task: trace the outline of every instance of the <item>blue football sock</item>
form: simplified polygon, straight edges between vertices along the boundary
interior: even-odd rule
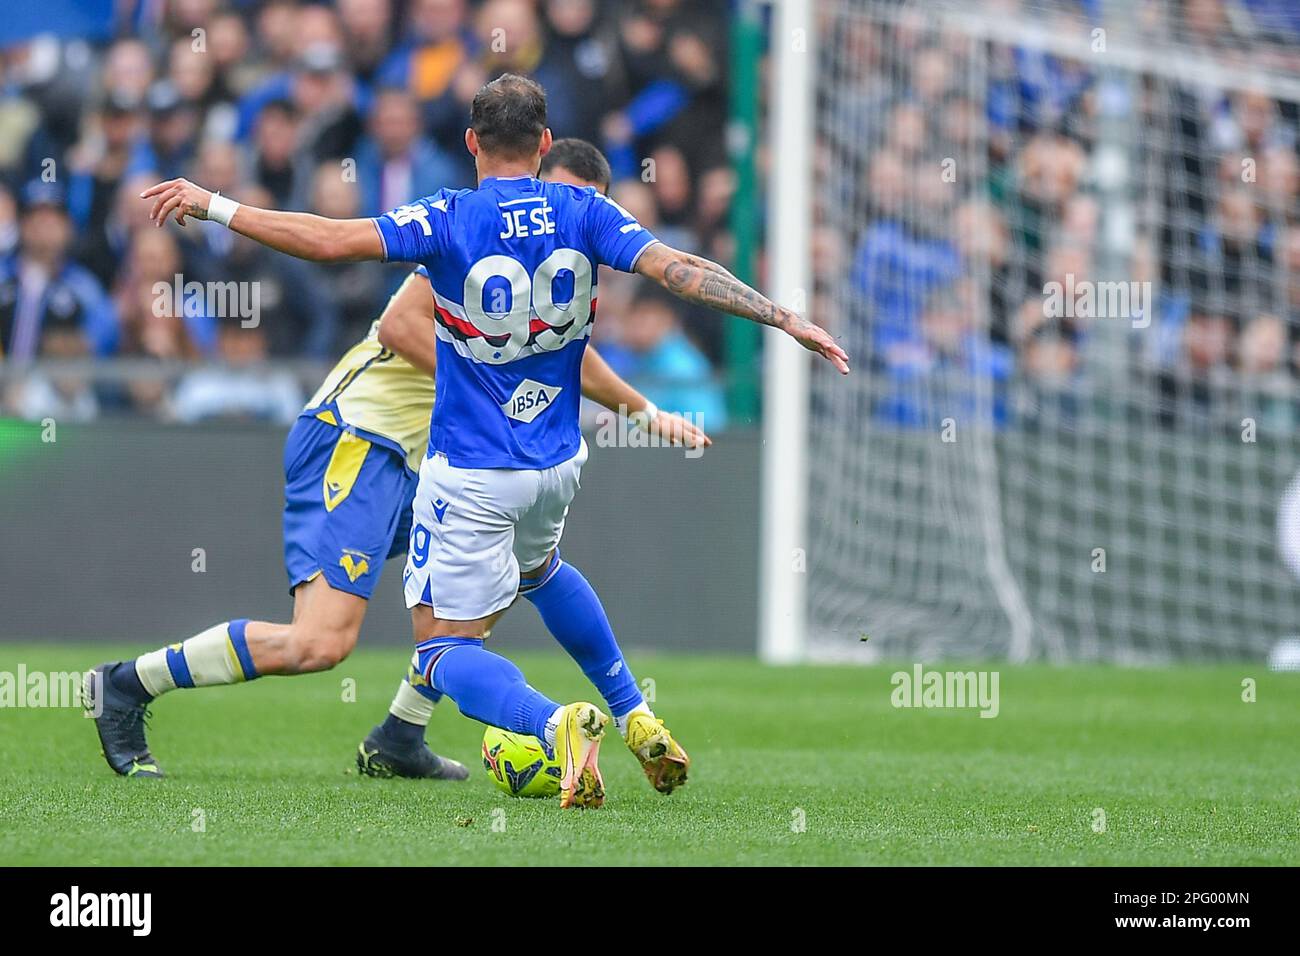
[[[417,745],[424,741],[425,726],[409,722],[390,713],[386,717],[382,727],[389,738],[399,743],[410,745]]]
[[[135,660],[123,662],[110,669],[108,673],[109,679],[114,687],[136,701],[147,703],[153,699],[141,682],[137,670]]]
[[[455,701],[462,714],[492,726],[545,739],[547,721],[560,706],[528,685],[518,667],[507,659],[484,649],[482,639],[443,637],[429,639],[417,645],[420,669],[436,690]]]
[[[603,697],[613,717],[621,718],[643,702],[642,694],[622,654],[600,600],[587,580],[576,568],[560,560],[557,550],[550,566],[535,584],[525,581],[520,591],[537,609],[550,632],[577,664]]]

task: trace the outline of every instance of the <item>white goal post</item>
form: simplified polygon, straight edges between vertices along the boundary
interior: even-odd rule
[[[760,658],[770,663],[793,663],[803,658],[805,645],[806,561],[808,387],[810,354],[782,332],[766,328],[763,346],[764,390],[762,480],[762,542],[760,558]],[[777,0],[773,12],[771,52],[773,76],[769,146],[774,179],[769,194],[769,290],[772,300],[804,314],[808,308],[812,281],[810,244],[813,206],[810,191],[815,93],[813,0]]]

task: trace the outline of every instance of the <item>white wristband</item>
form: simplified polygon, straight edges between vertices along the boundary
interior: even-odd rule
[[[638,428],[648,431],[651,425],[657,417],[659,413],[658,407],[652,402],[647,400],[645,407],[641,410],[629,414],[628,419]]]
[[[211,196],[207,212],[207,218],[224,226],[229,227],[230,222],[238,208],[240,204],[216,192]]]

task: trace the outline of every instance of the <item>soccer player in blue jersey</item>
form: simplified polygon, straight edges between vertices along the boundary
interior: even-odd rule
[[[220,623],[184,641],[123,662],[101,665],[104,681],[89,683],[89,694],[101,694],[96,722],[107,761],[118,773],[138,778],[163,775],[149,749],[143,726],[145,707],[156,695],[180,688],[231,684],[270,674],[309,673],[333,667],[351,652],[385,558],[406,553],[415,480],[427,447],[436,358],[431,288],[423,269],[417,269],[392,297],[368,335],[342,357],[307,404],[286,441],[285,564],[295,608],[291,624],[238,620]],[[411,666],[395,694],[386,720],[372,730],[358,748],[357,766],[366,775],[464,780],[463,765],[432,753],[423,734],[439,696]],[[681,416],[658,410],[589,349],[582,358],[582,394],[614,411],[625,411],[636,425],[672,443],[706,447],[709,436]],[[609,190],[609,167],[595,146],[581,141],[561,141],[548,157],[548,178]],[[586,642],[566,632],[560,640],[583,664]],[[553,592],[556,588],[537,595],[540,609]]]
[[[478,172],[478,188],[440,191],[373,219],[339,220],[245,206],[179,179],[146,189],[153,221],[209,218],[282,252],[316,261],[378,260],[417,262],[429,273],[438,325],[437,390],[427,456],[421,465],[404,583],[421,674],[435,690],[453,699],[464,714],[492,725],[542,738],[553,746],[562,768],[560,807],[598,807],[605,797],[596,756],[609,718],[588,701],[561,705],[530,686],[514,663],[485,649],[484,637],[518,593],[546,587],[563,571],[557,548],[587,450],[578,426],[579,369],[594,318],[597,269],[601,264],[645,276],[686,299],[780,329],[848,374],[848,357],[824,329],[763,297],[716,264],[662,245],[621,207],[596,191],[537,180],[540,161],[552,146],[544,90],[528,78],[507,74],[487,84],[475,96],[465,140]],[[679,747],[641,703],[619,718],[647,752],[662,755],[664,775],[685,774],[685,761],[672,764]],[[568,616],[595,644],[602,639],[588,595],[574,590],[551,614]],[[618,682],[631,675],[614,665],[595,683],[607,701],[622,699]],[[632,682],[626,697],[640,696]]]
[[[590,584],[576,568],[562,562],[544,587],[529,588],[524,595],[537,609],[560,644],[597,685],[613,694],[606,701],[617,721],[646,702],[628,691],[636,683],[629,671],[618,681],[604,680],[610,670],[626,668],[600,602]],[[417,652],[391,704],[388,716],[358,745],[358,770],[369,775],[425,776],[421,771],[428,759],[415,759],[424,751],[423,732],[440,697],[419,672]],[[706,448],[711,440],[698,426],[675,414],[663,412],[615,374],[591,347],[583,354],[583,395],[613,410],[625,410],[636,425],[674,444]],[[379,339],[414,366],[436,375],[437,347],[431,293],[426,274],[422,280],[423,299],[386,309],[379,328]],[[579,139],[558,139],[543,160],[541,178],[607,193],[612,182],[608,161],[594,145]],[[659,753],[642,744],[648,726],[644,721],[622,720],[625,739],[654,789],[666,794],[684,782],[689,759],[679,744],[672,753]],[[581,601],[588,605],[590,614],[574,614]]]

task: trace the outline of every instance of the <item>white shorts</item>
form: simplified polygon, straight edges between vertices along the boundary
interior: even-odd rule
[[[585,440],[571,459],[545,470],[454,468],[440,453],[423,460],[413,506],[413,524],[403,580],[406,606],[429,605],[442,620],[477,620],[509,606],[517,595],[521,572],[539,568],[561,539],[568,508],[579,487],[580,471],[589,453]]]

